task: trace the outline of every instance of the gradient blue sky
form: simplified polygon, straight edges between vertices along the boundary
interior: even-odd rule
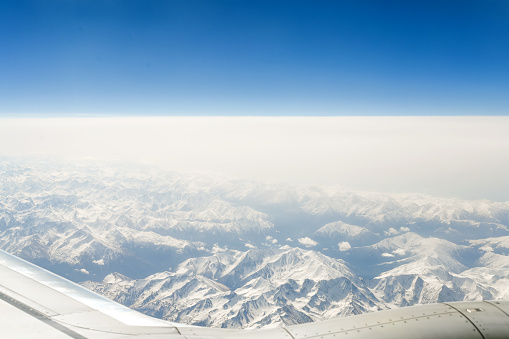
[[[0,116],[151,115],[469,115],[509,115],[509,4],[508,0],[416,1],[339,1],[257,1],[165,0],[158,1],[78,0],[11,1],[0,0]]]

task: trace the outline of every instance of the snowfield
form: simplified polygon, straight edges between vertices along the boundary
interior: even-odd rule
[[[509,202],[469,201],[412,194],[387,194],[351,191],[342,189],[292,186],[259,182],[231,181],[173,173],[160,173],[144,168],[118,168],[95,165],[71,165],[2,159],[0,165],[0,248],[53,271],[123,304],[151,315],[181,323],[230,328],[253,328],[282,326],[417,304],[445,301],[495,299],[509,299]]]

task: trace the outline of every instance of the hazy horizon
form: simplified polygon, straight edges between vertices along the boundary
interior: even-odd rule
[[[483,3],[467,0],[459,8],[455,2],[398,2],[382,4],[377,1],[286,2],[260,1],[143,1],[34,2],[26,1],[0,2],[0,15],[5,53],[0,53],[0,155],[127,161],[147,164],[177,171],[198,171],[230,178],[269,180],[305,184],[338,185],[361,190],[426,193],[439,196],[509,201],[509,146],[508,135],[509,49],[506,41],[509,33],[508,2],[497,0]]]
[[[112,161],[142,163],[169,170],[199,172],[231,179],[249,179],[310,185],[332,185],[361,190],[395,193],[424,193],[438,196],[501,201],[509,201],[509,155],[507,151],[509,147],[509,117],[115,117],[105,118],[46,118],[0,119],[0,156],[36,156],[75,161],[81,160]]]

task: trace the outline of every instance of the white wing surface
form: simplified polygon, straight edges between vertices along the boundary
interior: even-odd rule
[[[411,307],[319,322],[264,330],[231,330],[207,328],[177,324],[149,317],[109,300],[65,279],[0,250],[0,338],[155,338],[182,338],[193,339],[232,338],[295,339],[313,338],[320,339],[347,338],[451,338],[458,339],[478,338],[482,339],[495,338],[509,338],[509,302],[505,301],[444,303]]]

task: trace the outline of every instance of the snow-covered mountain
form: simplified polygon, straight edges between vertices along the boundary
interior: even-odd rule
[[[225,327],[261,327],[304,322],[376,310],[437,301],[509,298],[509,202],[469,201],[410,194],[386,194],[352,191],[327,187],[304,187],[255,182],[221,180],[200,176],[158,172],[145,168],[72,165],[3,159],[0,164],[0,248],[68,277],[125,304],[153,315],[180,322]]]
[[[376,234],[364,227],[348,224],[341,221],[329,223],[320,228],[313,234],[313,238],[317,239],[319,243],[326,244],[328,243],[332,246],[336,245],[340,242],[347,242],[351,245],[358,246],[367,244],[371,244],[382,238],[380,235]]]
[[[101,282],[85,282],[85,286],[143,312],[169,320],[206,326],[251,328],[264,326],[287,325],[365,312],[380,309],[381,304],[361,279],[353,274],[342,260],[333,259],[314,251],[284,246],[277,249],[252,249],[245,252],[227,251],[208,257],[188,259],[177,267],[174,271],[155,274],[144,279],[134,280],[118,274],[111,274]]]

